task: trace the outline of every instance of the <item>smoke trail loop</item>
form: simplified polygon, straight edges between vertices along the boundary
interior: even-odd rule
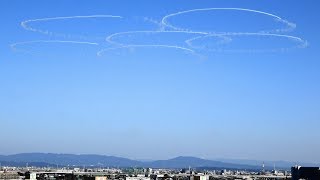
[[[296,26],[295,24],[283,19],[282,18],[278,16],[267,12],[250,9],[240,8],[202,8],[200,9],[194,9],[183,11],[178,12],[170,14],[167,15],[163,17],[161,21],[164,26],[170,28],[174,30],[183,31],[189,31],[191,30],[181,28],[174,25],[169,22],[169,19],[174,17],[177,16],[190,13],[206,11],[215,11],[219,10],[232,11],[240,11],[256,13],[256,14],[260,14],[271,17],[287,26],[286,28],[278,29],[267,31],[260,31],[265,33],[270,32],[285,32],[292,31]],[[211,33],[215,33],[217,32],[213,32]]]
[[[31,52],[24,50],[18,49],[17,46],[25,45],[27,44],[44,43],[59,43],[74,44],[78,44],[89,45],[98,46],[99,44],[100,43],[93,42],[77,41],[71,41],[55,40],[37,40],[33,41],[29,41],[19,42],[13,43],[9,45],[12,50],[15,51],[19,51],[28,53],[32,53]]]
[[[202,56],[198,54],[193,50],[191,49],[178,46],[164,45],[127,45],[125,46],[109,48],[104,49],[97,52],[97,56],[102,56],[103,53],[107,51],[110,51],[119,49],[123,49],[138,48],[149,48],[147,47],[156,48],[168,48],[181,50],[186,52],[192,55],[198,56],[200,57]]]

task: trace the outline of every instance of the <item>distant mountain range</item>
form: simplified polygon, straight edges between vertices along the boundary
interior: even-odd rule
[[[142,162],[119,157],[99,155],[85,155],[65,154],[43,153],[20,153],[22,154],[17,154],[4,156],[0,156],[0,161],[7,162],[17,162],[32,163],[30,162],[44,163],[65,166],[92,166],[90,165],[96,166],[100,166],[123,167],[127,167],[142,166],[143,164]]]
[[[92,166],[115,167],[142,167],[165,168],[188,168],[189,166],[193,168],[225,168],[229,169],[233,168],[242,169],[256,169],[260,167],[249,165],[241,164],[227,163],[219,161],[208,160],[194,157],[184,157],[182,156],[167,160],[145,161],[132,160],[130,159],[112,156],[96,155],[86,155],[64,154],[42,153],[21,153],[23,154],[7,155],[8,156],[0,155],[0,161],[2,165],[26,166],[27,162],[29,166],[57,166]]]
[[[166,160],[144,161],[132,160],[130,159],[112,156],[98,155],[85,155],[65,154],[43,153],[20,153],[22,154],[8,155],[0,155],[0,163],[3,165],[24,166],[28,163],[29,166],[38,166],[42,167],[49,166],[91,166],[114,167],[142,167],[165,168],[186,168],[190,167],[200,169],[206,169],[215,168],[219,169],[223,168],[230,169],[261,169],[261,163],[257,163],[257,161],[243,160],[230,160],[226,159],[216,160],[208,160],[194,157],[190,157],[182,156],[171,159]],[[276,167],[289,169],[294,163],[287,162],[283,162]],[[272,169],[273,165],[269,161],[265,169]]]
[[[260,167],[242,164],[227,163],[219,161],[209,160],[193,157],[180,156],[172,159],[164,160],[160,160],[149,162],[143,163],[148,167],[168,168],[188,168],[189,166],[193,168],[218,168],[237,169],[257,169]]]

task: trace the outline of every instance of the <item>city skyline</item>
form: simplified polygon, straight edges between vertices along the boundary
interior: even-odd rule
[[[180,0],[132,1],[127,0],[113,1],[67,1],[61,2],[50,0],[45,2],[34,0],[26,1],[0,1],[2,27],[0,31],[3,37],[0,43],[0,134],[1,140],[0,155],[33,152],[112,155],[134,159],[167,159],[179,156],[193,156],[208,159],[224,158],[229,159],[274,160],[319,163],[320,135],[318,128],[320,124],[320,63],[318,59],[320,37],[318,35],[320,28],[316,23],[320,14],[317,7],[320,3],[308,1],[279,1],[257,2],[224,0],[184,1]]]

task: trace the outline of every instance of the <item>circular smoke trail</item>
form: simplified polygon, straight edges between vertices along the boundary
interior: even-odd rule
[[[200,55],[195,52],[195,51],[191,49],[178,46],[164,45],[128,45],[124,46],[111,48],[108,48],[101,50],[97,52],[97,56],[102,56],[103,53],[107,51],[117,50],[118,49],[122,49],[139,48],[149,48],[147,47],[156,48],[168,48],[181,50],[193,55],[200,56]]]
[[[178,12],[170,14],[167,15],[162,18],[161,22],[163,25],[163,26],[176,30],[185,31],[189,31],[186,29],[184,29],[171,24],[169,21],[169,19],[179,15],[197,12],[206,11],[216,11],[220,10],[231,11],[241,11],[255,13],[265,15],[273,18],[279,22],[280,22],[286,25],[288,27],[281,29],[276,29],[269,31],[260,31],[265,33],[270,32],[286,32],[291,31],[296,28],[296,25],[278,16],[267,12],[250,9],[240,8],[202,8],[200,9],[194,9],[183,11]],[[216,33],[214,32],[207,32],[210,33]],[[220,32],[223,33],[225,32]]]
[[[73,19],[82,19],[99,18],[116,18],[120,19],[124,18],[122,16],[108,15],[87,15],[85,16],[73,16],[55,17],[46,18],[32,19],[26,20],[21,22],[20,24],[22,28],[28,31],[31,31],[47,35],[51,35],[62,36],[61,34],[56,33],[41,29],[35,28],[29,25],[30,23],[37,22],[42,22],[58,20]],[[65,36],[67,35],[62,35]]]
[[[29,44],[46,43],[56,43],[73,44],[77,44],[90,45],[97,46],[100,44],[93,42],[77,41],[71,41],[55,40],[37,40],[33,41],[26,41],[13,43],[9,45],[11,49],[15,51],[19,51],[23,52],[30,53],[29,51],[19,49],[18,47],[17,49],[17,46]]]
[[[308,43],[304,40],[299,37],[287,35],[280,34],[262,33],[227,33],[221,34],[210,34],[205,36],[192,38],[185,41],[188,46],[193,49],[203,49],[203,47],[201,47],[193,45],[193,42],[200,39],[204,39],[206,38],[219,36],[223,35],[228,37],[239,36],[259,36],[268,37],[285,38],[287,39],[298,43],[298,45],[291,47],[286,47],[270,49],[220,49],[206,49],[207,51],[226,52],[271,52],[286,51],[292,49],[299,48],[303,48],[307,47]]]

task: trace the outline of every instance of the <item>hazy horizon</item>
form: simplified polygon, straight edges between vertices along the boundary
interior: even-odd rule
[[[274,163],[278,162],[279,163],[283,163],[288,164],[293,163],[297,165],[306,165],[310,166],[311,165],[315,165],[320,166],[320,163],[316,162],[298,161],[292,162],[294,161],[285,160],[277,159],[279,160],[261,159],[240,158],[230,158],[215,157],[217,158],[202,157],[183,155],[179,155],[171,157],[156,159],[144,159],[132,157],[126,157],[118,155],[99,154],[85,153],[78,154],[74,153],[65,153],[45,152],[23,152],[25,153],[4,154],[0,154],[0,155],[5,156],[17,155],[26,154],[24,155],[31,154],[47,154],[68,155],[74,155],[78,156],[85,155],[90,155],[107,156],[114,157],[123,158],[136,161],[145,162],[149,162],[175,159],[178,158],[197,158],[207,160],[218,161],[228,163],[238,164],[259,166],[263,163],[268,166],[273,167]],[[282,165],[280,165],[280,167],[285,167]]]

